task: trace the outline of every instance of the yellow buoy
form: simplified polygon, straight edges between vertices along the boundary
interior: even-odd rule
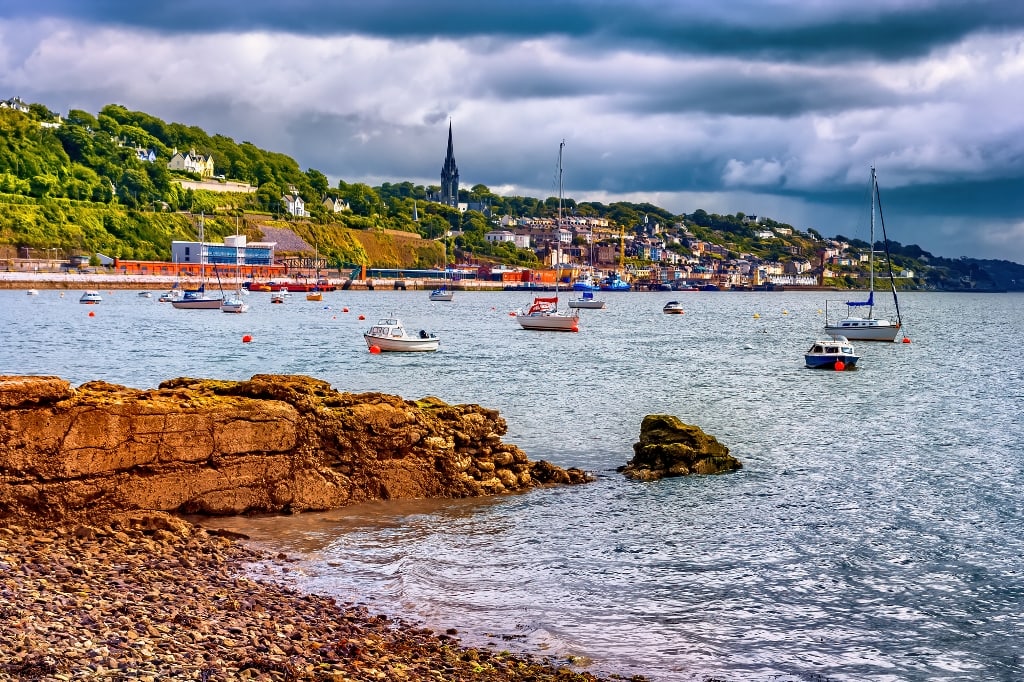
[[[753,316],[754,319],[759,319],[760,317],[759,313],[754,313]]]

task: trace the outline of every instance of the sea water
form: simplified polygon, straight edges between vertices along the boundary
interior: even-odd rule
[[[854,343],[862,359],[853,372],[804,369],[803,353],[822,329],[826,293],[712,292],[608,293],[606,310],[583,310],[579,333],[523,331],[509,313],[531,301],[527,292],[457,293],[453,302],[429,302],[425,291],[330,292],[318,303],[297,294],[286,304],[271,304],[269,294],[252,293],[246,314],[179,310],[128,291],[103,291],[103,304],[79,305],[77,292],[41,292],[0,291],[0,374],[57,374],[76,384],[96,379],[142,388],[179,376],[245,379],[257,373],[308,374],[345,391],[382,391],[413,399],[429,395],[498,409],[509,425],[505,438],[536,458],[595,472],[592,484],[470,501],[390,501],[318,514],[225,520],[219,524],[246,533],[257,543],[296,558],[290,578],[305,590],[328,594],[440,630],[456,628],[463,643],[578,658],[596,673],[642,674],[653,680],[1024,680],[1024,456],[1021,295],[905,293],[900,298],[909,343]],[[643,416],[670,413],[718,438],[745,466],[737,473],[642,483],[626,480],[614,470],[630,460]],[[360,334],[379,316],[393,315],[442,337],[437,353],[370,355]],[[663,315],[662,305],[680,299],[685,315]]]

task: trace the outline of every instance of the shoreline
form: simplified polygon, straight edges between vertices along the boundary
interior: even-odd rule
[[[208,529],[167,513],[123,514],[97,526],[84,523],[45,527],[16,520],[0,528],[0,649],[6,653],[0,671],[15,678],[40,679],[125,678],[144,680],[195,679],[210,682],[236,679],[341,682],[361,680],[452,681],[475,680],[553,682],[597,682],[627,679],[642,682],[644,677],[599,676],[571,668],[568,661],[462,646],[454,629],[439,634],[403,621],[371,614],[365,606],[300,592],[282,584],[246,577],[244,564],[258,562],[275,564],[286,576],[291,560],[283,554],[272,555],[244,544],[235,534]]]

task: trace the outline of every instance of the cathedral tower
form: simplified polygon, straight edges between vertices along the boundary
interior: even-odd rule
[[[441,174],[441,193],[440,202],[453,207],[458,207],[459,191],[459,172],[454,158],[452,132],[452,125],[450,121],[448,139],[447,154]]]

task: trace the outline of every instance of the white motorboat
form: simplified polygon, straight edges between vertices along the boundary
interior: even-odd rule
[[[684,314],[685,311],[681,302],[677,301],[669,301],[664,305],[663,309],[663,313],[668,314]]]
[[[39,294],[38,290],[34,289],[31,289],[27,290],[27,295],[31,296],[35,296]]]
[[[846,337],[833,334],[826,340],[816,340],[805,354],[805,364],[808,368],[831,369],[838,371],[855,368],[860,357],[855,354],[854,349]]]
[[[138,292],[138,296],[142,298],[152,298],[152,294],[148,291]]]
[[[375,347],[380,351],[401,352],[425,352],[438,350],[440,340],[435,334],[422,330],[415,334],[408,334],[400,319],[393,317],[389,318],[381,318],[363,335],[368,347],[372,352]]]
[[[83,293],[79,300],[80,303],[85,304],[98,304],[103,300],[98,291],[92,290],[88,290]]]

